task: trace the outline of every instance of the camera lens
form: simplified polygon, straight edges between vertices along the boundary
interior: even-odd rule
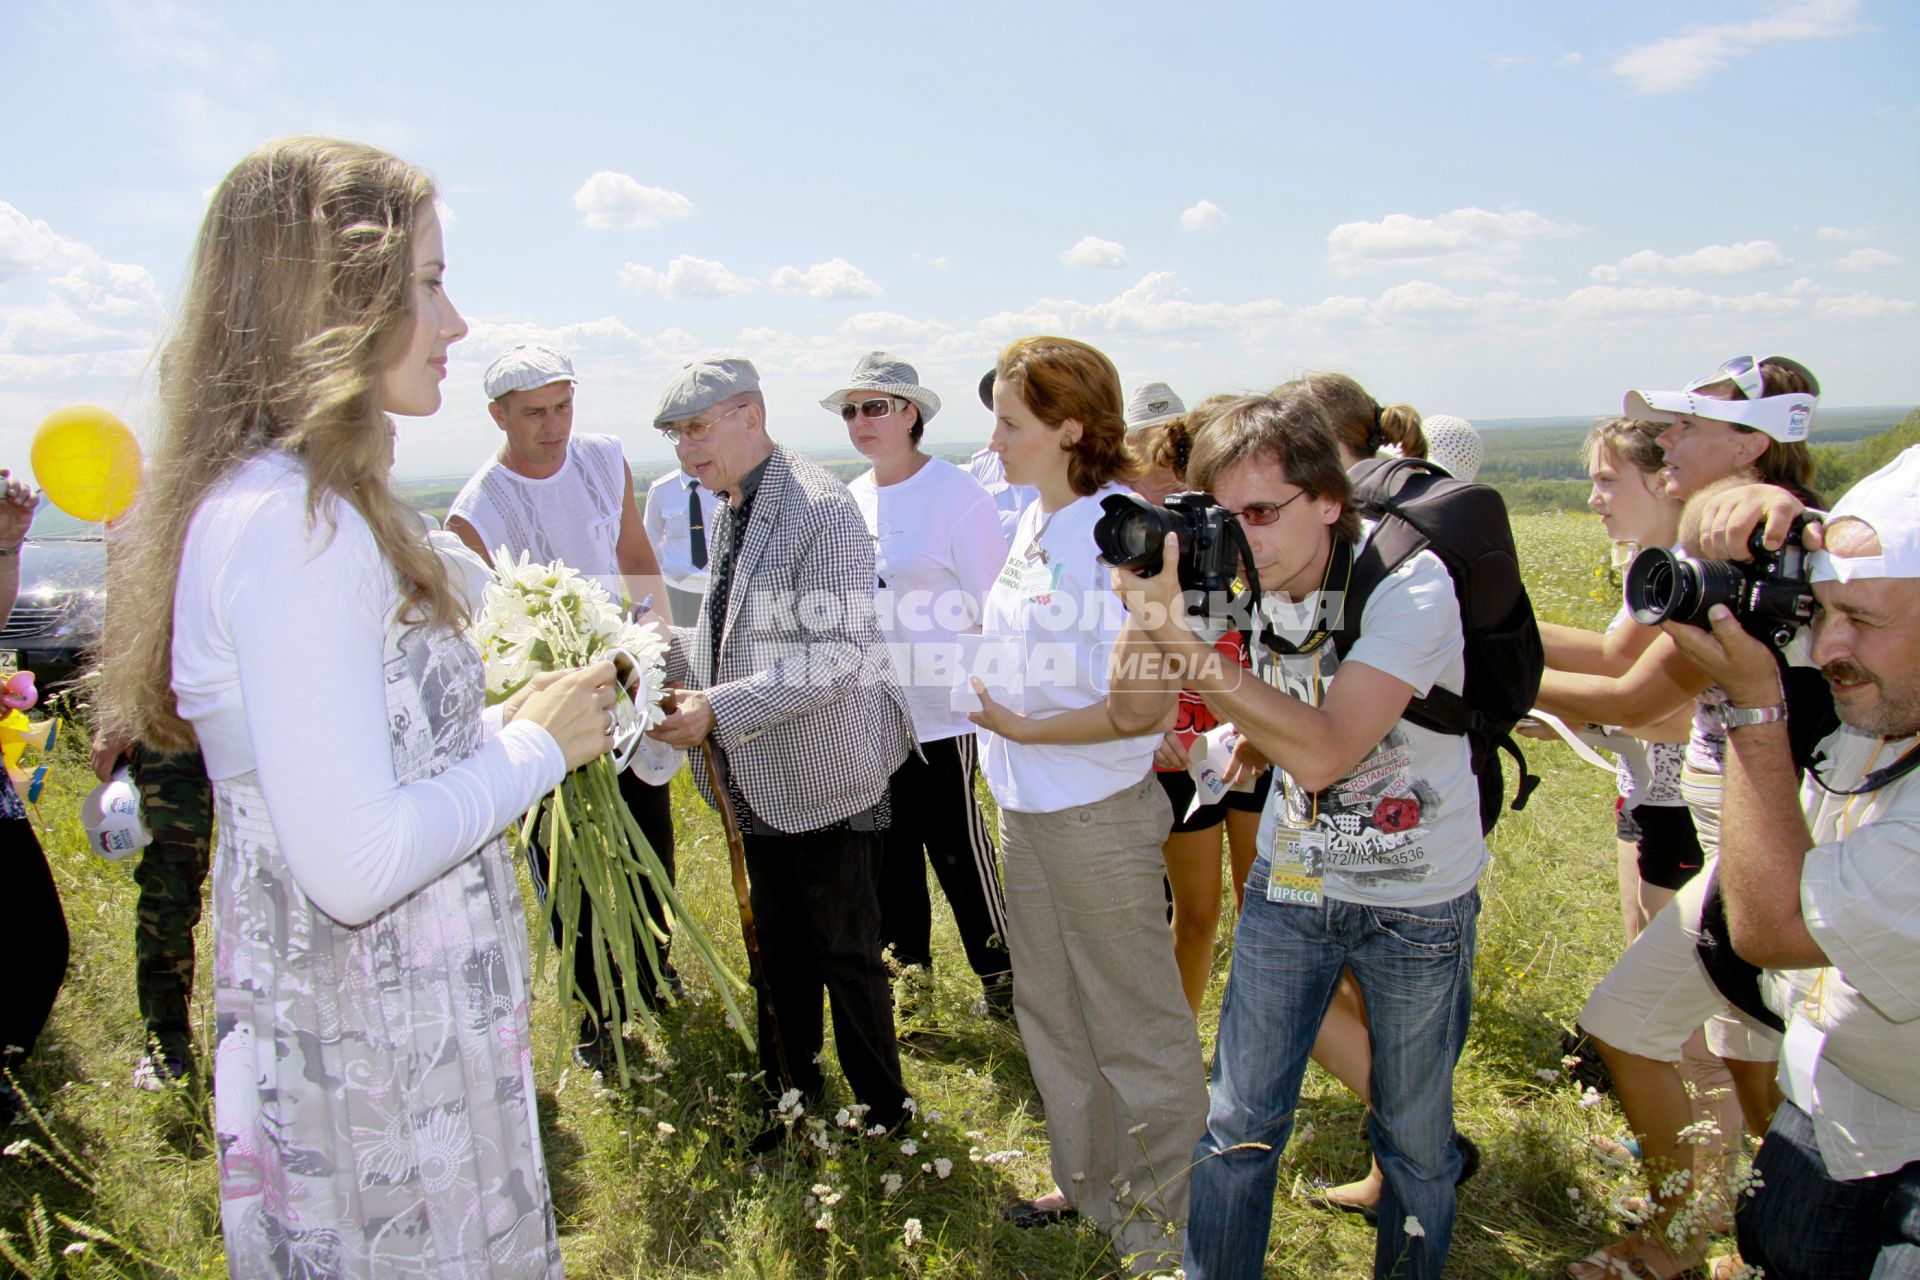
[[[1181,524],[1175,514],[1130,494],[1114,494],[1103,500],[1103,514],[1095,526],[1094,537],[1102,559],[1111,566],[1141,570],[1149,574],[1159,573],[1162,565],[1162,548],[1167,533],[1180,531]]]
[[[1697,582],[1688,571],[1693,567],[1665,548],[1645,548],[1637,553],[1627,570],[1624,587],[1625,600],[1634,620],[1642,625],[1654,626],[1672,617],[1683,618],[1697,593]]]

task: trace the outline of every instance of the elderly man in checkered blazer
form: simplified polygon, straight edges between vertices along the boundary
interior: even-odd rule
[[[828,991],[840,1063],[871,1124],[893,1127],[907,1115],[887,979],[881,958],[876,888],[891,773],[914,747],[909,714],[872,610],[875,567],[872,539],[850,494],[835,477],[771,440],[756,370],[743,358],[689,364],[665,392],[654,425],[675,442],[684,469],[725,500],[715,511],[709,585],[697,626],[675,628],[667,678],[683,687],[675,712],[653,733],[674,746],[691,747],[711,738],[743,832],[751,895],[771,1004],[792,1082],[810,1103],[825,1085],[815,1058],[822,1044],[821,987]],[[762,1001],[760,1047],[769,1082],[778,1078],[767,1002]],[[715,804],[703,771],[695,770],[702,793]],[[761,1137],[770,1146],[784,1130],[775,1125]]]

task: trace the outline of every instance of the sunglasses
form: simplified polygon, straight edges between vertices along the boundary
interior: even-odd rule
[[[1284,509],[1306,494],[1304,488],[1282,503],[1251,503],[1239,511],[1229,513],[1247,525],[1255,527],[1264,527],[1272,524],[1277,520]]]
[[[1749,354],[1732,358],[1723,363],[1716,371],[1689,384],[1686,389],[1689,393],[1724,381],[1733,383],[1747,400],[1752,401],[1766,398],[1763,364],[1768,362],[1792,370],[1805,378],[1812,394],[1819,395],[1818,382],[1806,367],[1788,358],[1777,356],[1762,357]]]
[[[891,397],[868,399],[857,403],[850,402],[841,404],[839,412],[844,422],[851,423],[857,415],[870,419],[884,418],[891,415],[897,407],[904,407],[905,402]]]
[[[661,432],[672,444],[677,445],[684,440],[701,441],[722,421],[745,408],[748,403],[743,403],[704,423],[689,422],[683,425],[673,425],[660,428]]]

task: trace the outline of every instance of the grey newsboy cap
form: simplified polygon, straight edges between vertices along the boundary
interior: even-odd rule
[[[918,407],[923,426],[937,413],[942,404],[937,394],[920,385],[916,371],[912,365],[885,352],[871,352],[861,357],[841,391],[820,401],[821,406],[838,415],[842,406],[855,399],[858,392],[876,392],[908,399]]]
[[[1129,396],[1125,408],[1124,418],[1127,429],[1133,430],[1161,424],[1185,413],[1186,407],[1178,395],[1164,382],[1148,382],[1135,388]]]
[[[488,400],[496,400],[510,392],[536,389],[559,381],[578,382],[573,366],[568,356],[550,347],[531,343],[516,345],[503,352],[488,367],[482,380]]]
[[[724,357],[688,363],[663,392],[653,424],[655,428],[694,417],[717,403],[745,392],[757,390],[761,384],[754,364],[742,357]]]

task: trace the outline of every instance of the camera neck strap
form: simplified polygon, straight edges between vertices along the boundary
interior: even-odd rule
[[[1907,775],[1920,766],[1920,741],[1917,741],[1888,766],[1870,772],[1854,787],[1842,789],[1829,786],[1820,769],[1825,762],[1823,756],[1817,754],[1809,767],[1809,773],[1822,790],[1837,796],[1855,796],[1876,791]]]
[[[1346,538],[1336,534],[1316,597],[1315,622],[1310,632],[1298,643],[1290,642],[1263,624],[1263,638],[1270,649],[1282,655],[1300,655],[1312,653],[1329,640],[1341,627],[1343,609],[1352,575],[1354,550]]]

